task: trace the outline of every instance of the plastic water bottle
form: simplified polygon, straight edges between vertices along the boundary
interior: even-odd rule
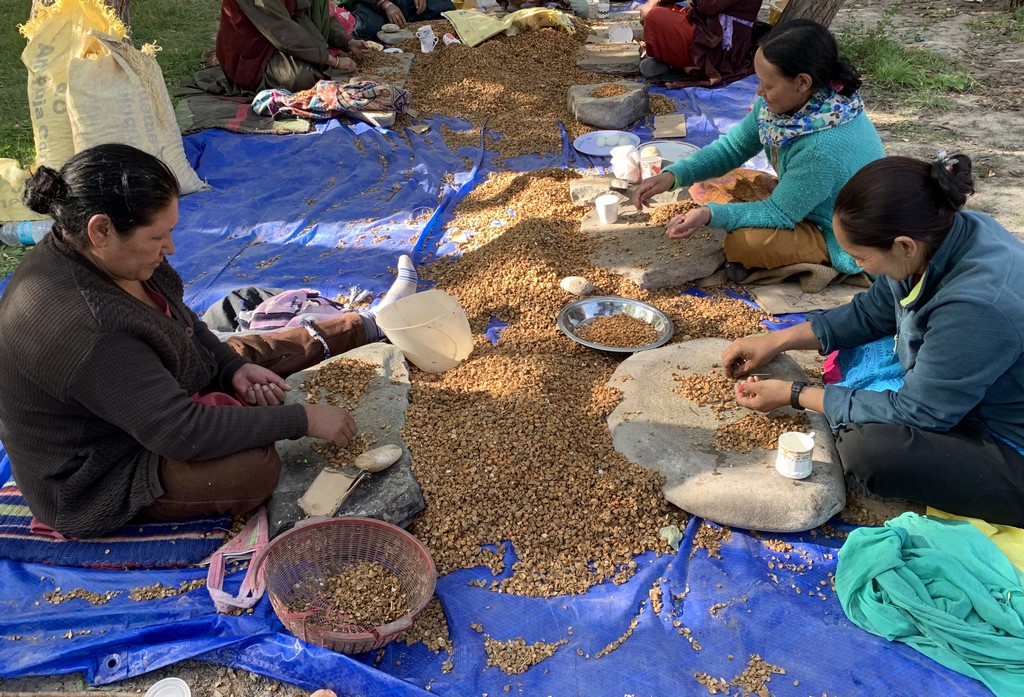
[[[53,224],[52,218],[35,221],[7,222],[0,226],[0,243],[10,246],[27,245],[34,245],[41,241],[50,230]]]

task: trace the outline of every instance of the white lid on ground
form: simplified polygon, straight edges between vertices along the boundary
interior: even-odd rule
[[[180,679],[172,677],[163,679],[159,681],[149,688],[144,697],[191,697],[191,691],[187,683]]]

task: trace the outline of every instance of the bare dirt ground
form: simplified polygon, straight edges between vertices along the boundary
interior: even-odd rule
[[[1008,0],[904,0],[898,4],[879,0],[866,0],[848,4],[832,24],[834,30],[859,27],[872,28],[891,11],[892,37],[913,46],[939,53],[954,61],[957,68],[974,78],[979,84],[967,94],[949,96],[952,110],[923,112],[902,106],[899,101],[867,84],[864,91],[869,113],[890,153],[933,160],[938,150],[967,153],[974,163],[976,190],[967,207],[989,213],[1017,235],[1024,235],[1024,41],[1014,41],[992,25],[1009,17]]]
[[[1024,237],[1024,42],[1010,40],[1007,35],[991,27],[993,21],[1009,17],[1008,0],[903,0],[899,4],[881,0],[863,0],[847,3],[832,25],[836,31],[848,28],[869,30],[886,17],[892,26],[892,37],[916,47],[943,53],[979,83],[969,94],[948,96],[953,108],[947,111],[919,111],[902,105],[899,99],[867,85],[864,92],[870,115],[890,153],[932,159],[939,150],[968,153],[975,164],[977,192],[968,207],[991,214],[1012,231]],[[97,689],[90,694],[113,692],[143,694],[158,678],[178,676],[191,685],[193,695],[201,697],[305,697],[306,691],[250,673],[193,661],[185,661],[142,676]],[[0,691],[34,693],[43,691],[77,693],[85,689],[81,675],[0,680]],[[867,506],[885,517],[874,501]],[[850,505],[864,505],[855,500]]]

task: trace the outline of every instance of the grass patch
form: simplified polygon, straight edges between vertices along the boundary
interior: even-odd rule
[[[162,70],[169,92],[173,93],[181,79],[193,74],[202,67],[201,58],[204,51],[214,49],[220,13],[220,2],[216,0],[133,0],[131,7],[132,39],[135,46],[139,47],[147,43],[156,43],[161,49],[156,55],[156,59]]]
[[[171,92],[182,78],[192,74],[202,67],[201,58],[203,51],[214,48],[221,4],[215,0],[133,0],[131,7],[132,36],[134,44],[139,47],[146,43],[157,43],[161,49],[155,56]],[[0,4],[0,157],[15,158],[25,166],[34,159],[35,151],[27,95],[27,72],[20,58],[26,41],[18,32],[16,26],[28,19],[32,0],[3,0]]]
[[[978,83],[966,73],[956,69],[952,61],[937,53],[904,45],[891,37],[895,34],[891,17],[886,17],[873,30],[865,30],[862,26],[847,28],[837,35],[841,54],[847,57],[862,74],[869,87],[876,91],[882,91],[908,105],[920,109],[948,110],[952,106],[946,96],[951,93],[965,93],[976,87]]]
[[[30,248],[21,246],[11,247],[0,244],[0,278],[4,278],[15,270],[23,257]]]
[[[34,158],[34,145],[27,96],[27,72],[21,61],[21,53],[25,46],[25,40],[18,32],[16,25],[27,20],[31,6],[31,0],[4,0],[0,5],[0,158],[13,158],[26,165]]]
[[[1024,41],[1024,7],[1018,7],[1007,13],[992,14],[984,18],[969,21],[968,26],[973,30],[986,33],[998,41],[1004,43]]]
[[[949,136],[949,132],[922,122],[902,119],[879,127],[890,132],[895,137],[906,142],[930,142],[941,141]]]

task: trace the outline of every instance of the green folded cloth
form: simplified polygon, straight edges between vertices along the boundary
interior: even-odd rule
[[[880,528],[858,528],[851,533],[841,550],[836,573],[836,591],[847,617],[861,628],[893,641],[904,642],[946,667],[981,681],[999,697],[1021,697],[1024,687],[1024,576],[986,535],[967,522],[934,518],[909,512],[887,522]]]

